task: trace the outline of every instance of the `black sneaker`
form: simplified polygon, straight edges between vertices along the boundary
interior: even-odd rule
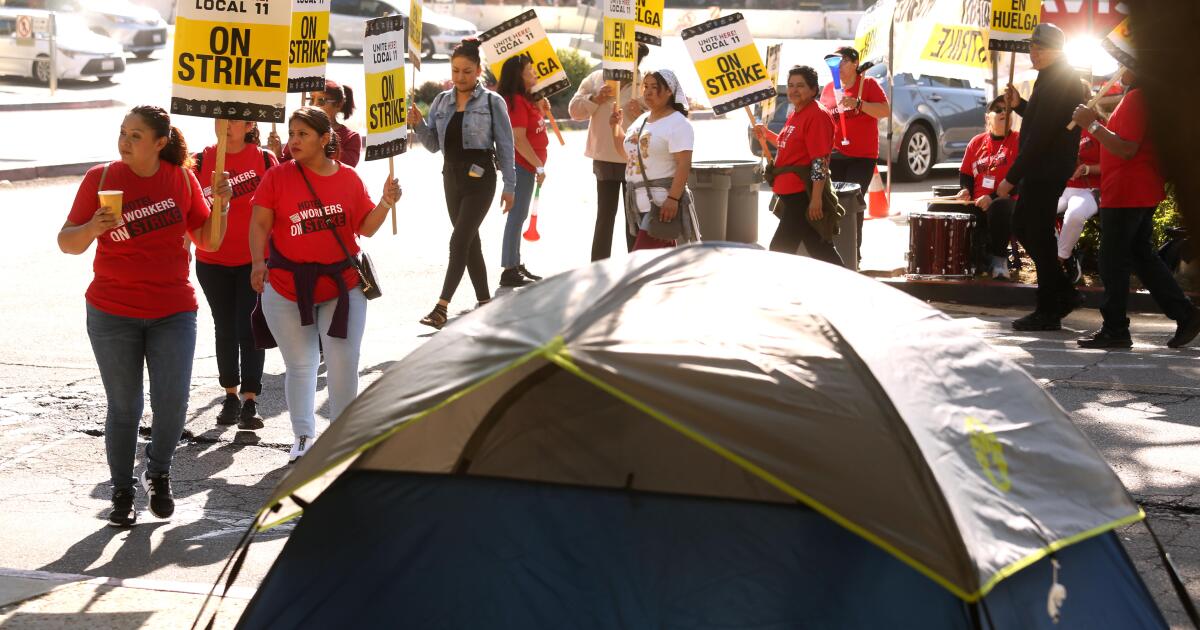
[[[1073,255],[1063,261],[1064,270],[1069,280],[1072,285],[1079,284],[1082,279],[1082,271],[1077,257]]]
[[[1193,308],[1190,317],[1178,323],[1175,335],[1168,341],[1167,346],[1171,348],[1178,348],[1186,346],[1200,334],[1200,309]]]
[[[501,275],[499,283],[500,287],[508,287],[517,288],[527,286],[534,281],[521,274],[520,269],[515,267],[504,270]]]
[[[1022,331],[1054,331],[1061,330],[1061,319],[1052,315],[1039,311],[1035,311],[1030,314],[1015,320],[1011,324],[1013,330]]]
[[[132,527],[136,522],[136,513],[134,506],[135,491],[132,487],[113,491],[112,498],[112,507],[108,519],[108,525],[115,527]]]
[[[243,401],[237,425],[239,430],[257,430],[264,427],[264,423],[262,419],[257,416],[256,401],[251,399]]]
[[[520,274],[526,278],[533,281],[538,281],[543,279],[543,277],[532,273],[527,270],[524,264],[520,264],[517,268]]]
[[[1057,315],[1060,320],[1067,317],[1070,313],[1079,308],[1084,304],[1084,298],[1082,293],[1072,288],[1070,291],[1061,298],[1060,305]]]
[[[222,408],[217,417],[217,425],[222,426],[232,425],[237,423],[241,412],[242,402],[236,394],[227,394],[222,404]]]
[[[145,470],[140,477],[142,485],[149,498],[149,510],[156,517],[163,519],[169,518],[173,514],[175,506],[171,491],[169,475],[165,474],[152,475]]]
[[[1077,344],[1082,348],[1095,349],[1120,348],[1131,348],[1133,344],[1128,331],[1121,333],[1115,333],[1103,328],[1090,337],[1082,338],[1077,340]]]

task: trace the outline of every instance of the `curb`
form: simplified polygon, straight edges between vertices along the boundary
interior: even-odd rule
[[[213,585],[198,583],[135,578],[126,579],[107,577],[100,577],[78,574],[57,573],[42,571],[32,571],[0,568],[0,580],[7,578],[19,578],[63,582],[67,584],[86,584],[197,595],[208,595]],[[248,600],[253,598],[256,592],[255,588],[232,586],[223,597]],[[18,604],[21,602],[12,602],[9,606]]]
[[[41,102],[6,104],[0,104],[0,112],[11,111],[30,111],[63,110],[92,109],[115,107],[123,107],[125,103],[112,99],[97,99],[99,100],[55,102]]]
[[[83,175],[94,166],[106,163],[111,160],[94,160],[81,162],[54,164],[45,164],[34,166],[10,168],[6,169],[0,168],[0,180],[22,181],[45,178]]]
[[[923,301],[952,303],[973,306],[1006,308],[1015,307],[1033,308],[1036,302],[1036,285],[986,280],[946,281],[917,281],[900,277],[880,279],[884,284],[895,288]],[[1147,291],[1142,290],[1129,293],[1128,312],[1145,313],[1160,313],[1158,305]],[[1081,308],[1099,308],[1103,298],[1103,289],[1095,287],[1077,287],[1085,299]],[[1193,301],[1200,300],[1200,294],[1186,293]]]

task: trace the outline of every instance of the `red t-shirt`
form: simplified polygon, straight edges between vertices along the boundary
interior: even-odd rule
[[[156,319],[182,312],[198,310],[195,292],[189,280],[189,251],[186,246],[187,231],[199,229],[209,217],[209,210],[194,174],[170,163],[160,161],[158,171],[150,177],[139,177],[124,162],[112,162],[105,179],[103,189],[123,191],[123,217],[118,226],[99,236],[93,267],[94,278],[85,295],[87,302],[100,310],[113,315],[144,319]],[[99,207],[98,194],[103,165],[97,165],[86,172],[67,220],[79,226],[90,221]]]
[[[1077,162],[1077,167],[1082,164],[1097,165],[1100,161],[1100,146],[1098,141],[1085,130],[1083,130],[1079,147],[1079,156]],[[1092,167],[1093,173],[1085,177],[1073,178],[1068,181],[1066,187],[1071,188],[1093,189],[1100,187],[1100,175],[1094,172],[1099,169]]]
[[[268,167],[278,165],[278,161],[270,151],[264,151],[256,145],[247,144],[243,150],[235,154],[226,154],[225,171],[229,173],[233,194],[227,216],[227,229],[221,248],[216,252],[197,251],[197,259],[205,263],[233,267],[251,264],[248,234],[252,211],[251,200]],[[198,177],[208,204],[212,205],[211,182],[216,162],[216,150],[214,145],[203,150]]]
[[[1151,141],[1147,134],[1147,113],[1144,97],[1140,89],[1132,89],[1123,99],[1114,111],[1107,126],[1109,130],[1124,140],[1139,143],[1138,150],[1130,160],[1123,160],[1101,146],[1100,162],[1101,166],[1101,206],[1107,208],[1136,208],[1155,207],[1164,197],[1164,180],[1159,171]]]
[[[834,141],[834,126],[832,116],[820,104],[815,101],[790,114],[778,137],[778,150],[775,161],[776,166],[801,165],[810,163],[814,158],[829,157]],[[775,179],[773,191],[780,195],[799,193],[806,190],[807,177],[792,173],[781,173]]]
[[[512,128],[525,128],[526,136],[535,154],[545,164],[547,159],[547,149],[549,141],[546,129],[546,121],[542,112],[528,99],[523,96],[517,96],[510,99],[506,99]],[[515,152],[516,163],[527,171],[535,172],[536,168],[518,152]]]
[[[835,136],[835,148],[841,153],[849,157],[879,159],[879,140],[878,119],[856,110],[837,112],[838,105],[832,82],[825,86],[821,96],[820,102],[831,114],[834,120]],[[886,94],[874,78],[860,76],[854,86],[844,91],[845,95],[854,98],[861,98],[866,103],[887,103]],[[846,136],[842,135],[841,116],[845,117]],[[842,145],[843,137],[849,137],[849,144]]]
[[[1014,131],[1005,138],[998,141],[986,131],[972,138],[966,149],[960,171],[974,178],[974,189],[972,194],[975,198],[995,192],[997,184],[1004,179],[1017,156],[1019,143],[1019,132]]]
[[[300,173],[298,164],[294,162],[268,171],[253,197],[253,205],[271,209],[275,215],[270,237],[276,248],[286,258],[297,263],[335,264],[346,259],[334,236],[328,233],[322,217],[328,216],[333,222],[343,242],[353,255],[360,250],[355,239],[364,218],[375,206],[357,173],[343,163],[333,175],[321,176],[306,168],[305,173],[324,206],[322,214]],[[291,272],[273,268],[269,272],[269,282],[280,295],[292,301],[297,299]],[[314,299],[317,303],[334,299],[338,294],[337,285],[330,277],[321,276],[315,288]],[[348,288],[358,286],[358,277],[354,267],[349,267],[343,273]]]

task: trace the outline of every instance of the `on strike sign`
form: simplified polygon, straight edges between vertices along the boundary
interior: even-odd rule
[[[300,92],[323,91],[325,87],[325,77],[328,52],[329,23],[330,19],[330,0],[292,0],[292,18],[287,92]]]
[[[1039,22],[1041,14],[1041,0],[992,0],[989,24],[989,50],[997,51],[1029,53],[1028,39]]]
[[[740,12],[685,29],[681,34],[698,73],[706,94],[716,115],[776,97],[776,89],[770,78],[766,67],[751,37],[748,26]]]
[[[636,64],[636,23],[635,0],[604,0],[604,30],[602,67],[604,81],[633,80]]]
[[[534,10],[530,10],[479,35],[491,70],[499,81],[503,63],[512,56],[520,55],[530,58],[538,80],[531,90],[535,100],[552,95],[570,86],[570,81]]]
[[[209,2],[180,3],[178,10],[173,58],[171,113],[203,117],[275,122],[283,122],[288,74],[292,0],[221,0]]]
[[[422,16],[423,6],[421,0],[411,0],[408,22],[409,33],[408,37],[409,45],[409,57],[414,66],[415,70],[419,70],[421,65],[421,59],[423,44],[422,25],[423,27]]]
[[[364,43],[364,59],[367,102],[367,116],[366,161],[391,157],[404,153],[407,148],[407,105],[405,84],[406,30],[406,18],[403,14],[367,20]]]

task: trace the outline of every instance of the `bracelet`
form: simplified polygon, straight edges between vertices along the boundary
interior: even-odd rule
[[[1089,125],[1088,130],[1090,134],[1095,135],[1098,129],[1101,128],[1101,124],[1099,120],[1095,120]]]
[[[670,200],[677,202],[675,203],[680,203],[682,198],[678,197],[674,197],[668,196],[667,198]]]
[[[862,98],[858,98],[857,101],[856,108],[857,110],[861,110],[863,103],[863,102]]]
[[[543,166],[540,166],[536,167],[535,172],[537,175],[541,175],[545,173],[545,170]]]
[[[1085,164],[1084,166],[1083,164],[1084,170],[1083,175],[1086,176],[1090,175],[1090,165]]]

